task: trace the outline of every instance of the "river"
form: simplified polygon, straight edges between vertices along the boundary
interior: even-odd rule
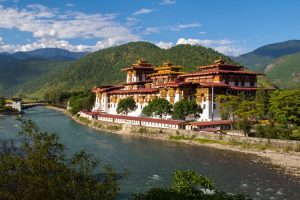
[[[25,111],[27,112],[21,118],[30,119],[36,122],[42,130],[58,133],[69,154],[82,150],[84,150],[103,163],[110,163],[114,169],[121,172],[124,169],[128,169],[132,172],[129,177],[121,181],[121,188],[119,199],[126,199],[131,193],[144,191],[151,187],[156,187],[170,185],[173,171],[179,169],[183,170],[192,169],[203,175],[214,179],[217,189],[235,193],[242,193],[247,194],[256,199],[300,199],[300,182],[295,178],[284,174],[282,170],[268,164],[264,164],[259,157],[249,154],[235,152],[226,150],[222,150],[206,147],[192,146],[174,142],[162,141],[132,136],[126,136],[109,133],[100,132],[76,123],[62,113],[42,107],[36,107]],[[20,127],[14,116],[0,116],[0,140],[4,140],[15,137]]]

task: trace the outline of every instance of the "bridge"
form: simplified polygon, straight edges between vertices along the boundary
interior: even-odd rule
[[[26,102],[22,102],[21,99],[13,98],[11,102],[6,103],[6,107],[7,106],[11,107],[19,111],[20,113],[23,110],[38,106],[41,106],[50,105],[51,103],[47,101],[42,101]]]
[[[22,102],[21,105],[21,110],[23,110],[38,106],[43,106],[48,105],[51,103],[47,101],[37,101],[35,102]]]

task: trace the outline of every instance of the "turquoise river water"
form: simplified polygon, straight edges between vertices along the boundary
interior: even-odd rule
[[[283,171],[275,167],[268,164],[264,164],[257,156],[225,150],[220,150],[207,147],[197,147],[174,142],[162,141],[132,136],[119,135],[97,131],[87,127],[78,124],[63,114],[59,112],[42,107],[36,107],[26,111],[22,118],[33,120],[40,126],[42,130],[59,133],[62,142],[66,147],[69,154],[76,152],[80,150],[84,150],[103,163],[110,163],[114,169],[120,172],[124,169],[128,169],[132,172],[129,177],[121,181],[119,199],[127,199],[131,193],[144,191],[152,187],[156,187],[170,185],[173,171],[179,169],[183,170],[190,169],[194,170],[206,176],[214,179],[217,189],[235,193],[244,193],[249,195],[255,199],[300,199],[300,185],[299,180],[283,173]],[[14,138],[20,129],[20,124],[15,120],[15,116],[0,116],[0,140],[4,140]]]

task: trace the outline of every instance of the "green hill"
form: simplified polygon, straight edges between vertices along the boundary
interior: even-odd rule
[[[183,45],[178,45],[172,48],[166,50],[158,47],[153,44],[145,42],[132,42],[126,44],[101,50],[90,54],[62,70],[58,71],[52,75],[48,75],[40,79],[27,84],[23,92],[35,96],[42,97],[45,93],[49,93],[59,91],[75,91],[89,89],[96,85],[117,84],[124,82],[125,78],[125,73],[121,73],[121,69],[130,66],[138,59],[142,58],[147,60],[154,65],[157,66],[161,65],[164,61],[170,60],[176,65],[180,65],[185,67],[184,70],[189,71],[195,70],[197,66],[201,65],[210,64],[221,56],[226,60],[232,63],[236,62],[212,49],[199,46]]]
[[[74,62],[72,61],[52,61],[34,58],[24,60],[20,60],[12,57],[9,55],[0,55],[0,96],[17,96],[22,94],[24,84],[28,82],[36,79],[45,75],[46,74],[54,72],[63,68]]]
[[[290,40],[284,42],[276,43],[263,46],[249,53],[241,55],[235,58],[236,61],[244,65],[248,68],[259,72],[264,72],[265,68],[274,61],[278,58],[284,56],[300,52],[300,40]]]
[[[300,52],[295,54],[294,54],[278,58],[278,59],[273,62],[273,63],[269,64],[265,70],[268,80],[275,84],[281,88],[300,88]]]

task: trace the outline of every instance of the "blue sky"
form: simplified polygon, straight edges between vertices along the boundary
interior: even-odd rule
[[[263,45],[293,39],[300,39],[300,0],[294,0],[163,0],[79,0],[75,1],[55,0],[46,0],[42,1],[32,0],[0,0],[0,52],[26,51],[38,48],[49,47],[64,48],[73,51],[93,51],[133,41],[149,41],[163,48],[169,48],[178,44],[185,44],[200,45],[213,48],[227,55],[237,55],[251,51]]]

